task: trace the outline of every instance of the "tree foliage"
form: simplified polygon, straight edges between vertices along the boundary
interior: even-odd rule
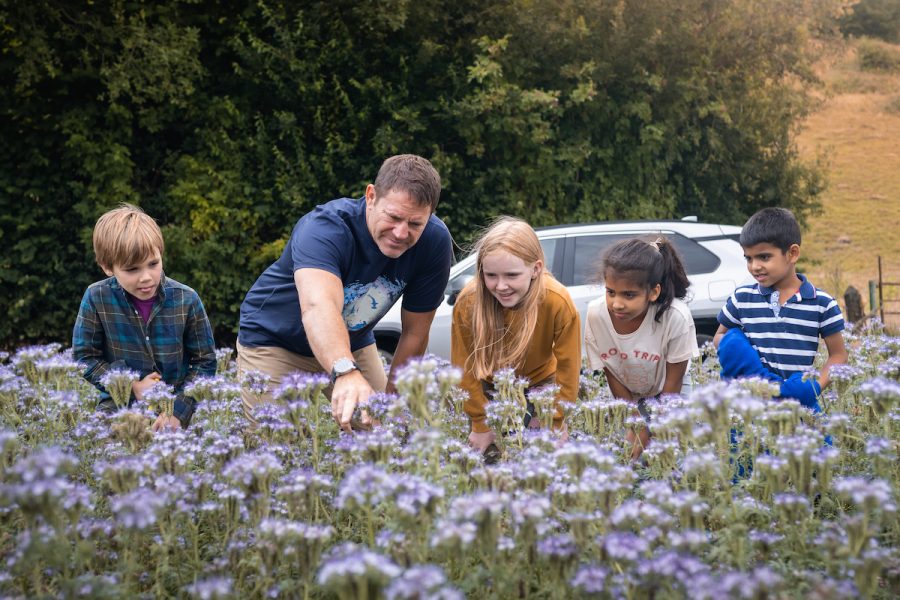
[[[848,7],[845,13],[840,20],[840,29],[846,35],[875,37],[893,43],[900,43],[900,0],[858,0]]]
[[[68,337],[84,287],[102,275],[91,259],[90,232],[96,217],[121,201],[136,202],[161,223],[167,240],[166,272],[200,291],[221,342],[234,337],[239,304],[254,279],[279,252],[296,219],[316,204],[341,195],[359,195],[386,155],[416,152],[432,159],[444,179],[440,215],[460,241],[499,213],[516,214],[536,225],[606,219],[659,218],[696,214],[706,221],[739,222],[760,207],[778,204],[805,214],[814,208],[823,185],[821,168],[800,162],[792,136],[809,106],[808,34],[818,26],[823,3],[800,0],[465,0],[284,1],[166,0],[158,3],[0,0],[0,109],[0,233],[2,245],[0,303],[8,309],[0,330],[0,346]]]

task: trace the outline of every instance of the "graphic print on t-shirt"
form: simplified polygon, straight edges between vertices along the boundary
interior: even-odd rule
[[[354,331],[362,329],[371,323],[378,321],[385,314],[401,295],[406,284],[401,281],[391,281],[383,276],[379,276],[376,280],[368,284],[354,283],[344,288],[344,304],[342,316],[349,330]]]
[[[625,386],[634,393],[642,394],[648,393],[655,383],[658,364],[661,358],[659,354],[652,352],[646,352],[635,349],[629,354],[617,348],[612,348],[600,355],[605,362],[610,363],[613,371]]]

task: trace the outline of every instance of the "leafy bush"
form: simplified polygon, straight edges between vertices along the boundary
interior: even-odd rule
[[[239,5],[208,0],[94,3],[22,2],[0,0],[0,109],[5,125],[0,131],[0,307],[0,348],[69,336],[83,289],[102,276],[91,257],[90,231],[98,216],[121,201],[137,202],[162,224],[167,240],[166,273],[199,291],[221,344],[234,340],[242,297],[303,213],[334,197],[360,195],[386,155],[410,151],[430,158],[443,176],[444,189],[438,213],[461,243],[498,212],[519,215],[536,225],[609,219],[661,218],[694,214],[709,222],[739,223],[760,207],[776,204],[794,209],[801,217],[815,206],[824,184],[820,166],[801,163],[792,135],[809,108],[806,91],[811,81],[808,36],[823,11],[840,0],[785,4],[782,0],[630,0],[619,2],[536,0],[390,0],[375,2],[263,0]]]
[[[900,41],[900,0],[857,0],[847,7],[846,12],[839,20],[840,29],[846,35],[851,35],[859,37],[867,36],[879,38],[888,42],[896,43]]]
[[[871,39],[861,39],[857,46],[857,50],[861,69],[867,71],[900,72],[900,47],[891,45]]]
[[[97,396],[78,375],[78,367],[58,346],[21,348],[0,371],[0,540],[0,595],[22,597],[130,597],[495,598],[499,597],[668,598],[892,598],[898,589],[900,526],[897,513],[900,470],[900,341],[875,329],[848,337],[852,363],[831,369],[832,386],[821,400],[825,412],[814,415],[792,400],[770,401],[770,381],[716,382],[714,355],[695,368],[695,380],[705,383],[690,395],[650,403],[654,436],[639,465],[631,462],[626,430],[643,425],[626,402],[611,398],[606,387],[585,376],[578,401],[565,416],[572,439],[563,444],[555,433],[517,427],[524,417],[523,383],[509,377],[487,408],[494,430],[506,432],[502,462],[490,467],[467,445],[458,370],[429,357],[413,363],[397,376],[398,394],[374,397],[367,408],[382,424],[370,432],[340,437],[322,392],[328,378],[297,373],[273,392],[279,402],[258,406],[252,430],[245,419],[228,349],[219,352],[219,375],[195,382],[191,395],[202,400],[189,430],[151,434],[152,413],[139,404],[110,416],[92,412]],[[541,422],[552,421],[554,403],[533,397]],[[249,372],[244,383],[250,393],[265,393],[266,380]]]

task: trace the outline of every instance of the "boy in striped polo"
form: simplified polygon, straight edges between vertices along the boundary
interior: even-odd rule
[[[816,288],[802,275],[796,273],[796,264],[800,255],[801,234],[799,225],[791,211],[781,208],[765,208],[753,215],[743,227],[740,238],[749,271],[757,283],[737,288],[718,315],[719,328],[714,338],[723,370],[723,378],[758,376],[782,382],[780,397],[796,398],[811,409],[818,410],[817,398],[829,382],[829,370],[832,365],[845,363],[848,357],[843,338],[844,320],[838,304],[832,296]],[[803,373],[813,365],[818,349],[820,335],[824,340],[829,355],[817,380],[803,381]]]

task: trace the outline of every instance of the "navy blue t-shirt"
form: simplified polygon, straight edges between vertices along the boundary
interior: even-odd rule
[[[449,231],[441,220],[432,214],[418,242],[396,259],[383,256],[368,230],[365,218],[365,200],[342,198],[318,206],[298,221],[280,258],[264,271],[248,292],[241,306],[240,315],[239,342],[245,347],[276,346],[304,356],[313,356],[302,323],[298,294],[293,273],[300,268],[322,269],[340,277],[344,287],[343,318],[349,334],[352,352],[374,343],[373,327],[403,294],[402,308],[412,312],[428,312],[437,308],[442,302],[452,260],[452,249]]]

